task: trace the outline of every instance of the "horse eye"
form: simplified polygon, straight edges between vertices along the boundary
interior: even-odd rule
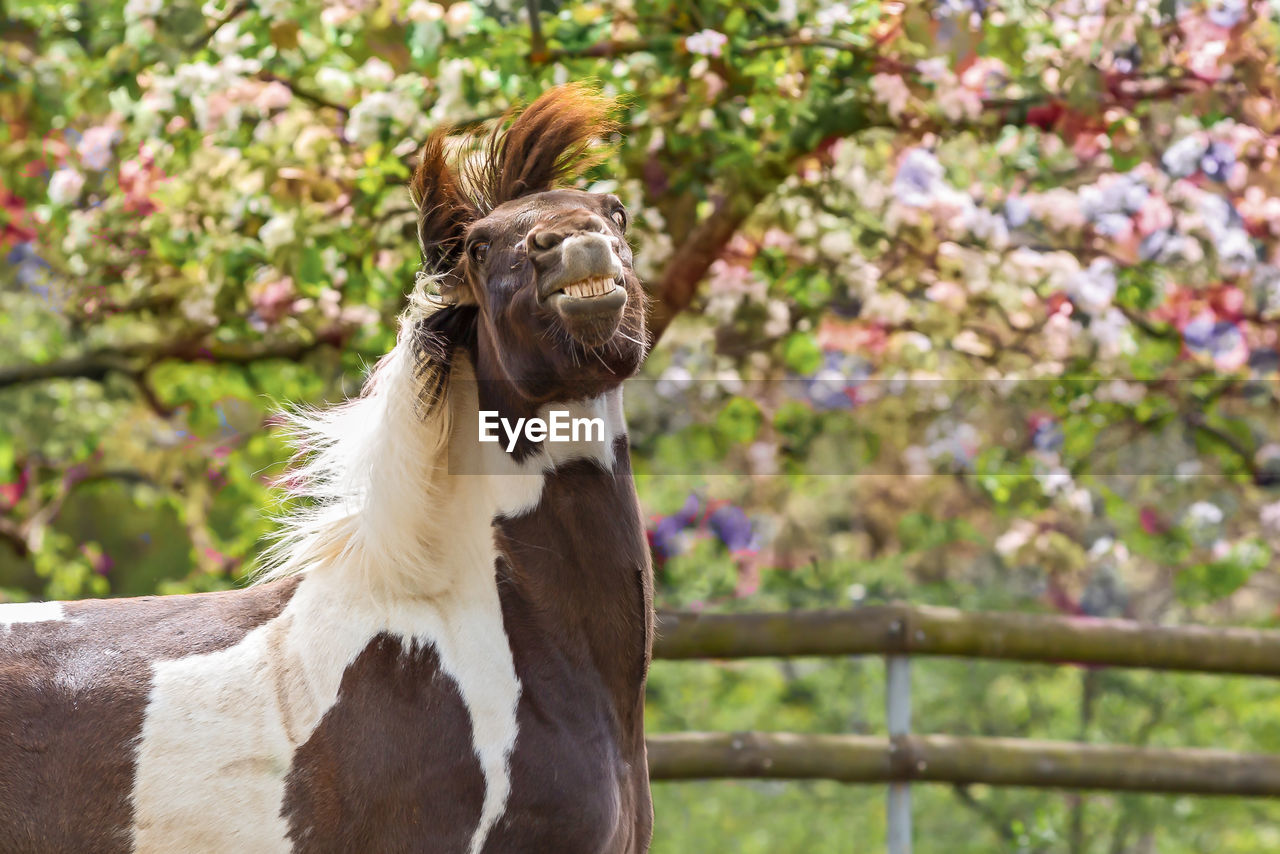
[[[477,263],[483,263],[487,255],[490,243],[483,241],[477,241],[469,246],[469,253],[473,261]]]
[[[615,223],[619,226],[619,228],[625,231],[627,226],[627,215],[624,209],[618,208],[611,215],[611,217]]]

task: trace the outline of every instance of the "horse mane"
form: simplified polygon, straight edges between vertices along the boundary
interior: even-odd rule
[[[447,392],[457,350],[474,343],[478,325],[475,306],[443,304],[435,294],[457,284],[453,272],[467,225],[502,203],[559,185],[600,156],[591,150],[593,140],[614,128],[608,117],[612,102],[587,86],[571,84],[548,91],[521,113],[509,113],[475,154],[459,164],[448,146],[451,129],[438,129],[427,140],[409,189],[419,213],[418,233],[425,263],[398,323],[397,343],[375,366],[358,397],[329,408],[296,407],[280,417],[296,453],[281,484],[288,507],[277,519],[280,533],[260,557],[254,584],[292,576],[322,565],[341,563],[360,575],[367,589],[392,587],[395,594],[447,587],[448,579],[423,577],[439,569],[438,548],[454,533],[444,524],[431,524],[440,514],[452,419]]]
[[[489,136],[483,157],[467,161],[466,183],[471,189],[473,203],[486,212],[519,197],[552,189],[569,182],[588,168],[599,163],[608,152],[595,142],[616,130],[617,124],[611,117],[615,103],[587,84],[567,84],[550,90],[523,111],[511,111]]]
[[[429,530],[432,510],[437,505],[439,476],[447,467],[447,445],[452,419],[446,399],[456,340],[474,326],[473,307],[442,306],[426,297],[426,282],[420,282],[400,320],[396,346],[374,366],[359,396],[329,408],[297,406],[280,414],[281,427],[296,451],[280,484],[286,508],[275,520],[280,528],[273,542],[261,555],[253,583],[263,583],[291,576],[325,564],[342,563],[352,567],[370,587],[393,576],[392,569],[417,560],[433,545]],[[429,564],[417,564],[416,570],[424,572]]]
[[[617,129],[616,123],[611,117],[616,103],[588,84],[572,83],[550,89],[524,110],[510,109],[483,140],[473,135],[456,136],[454,128],[446,126],[434,130],[425,143],[410,184],[411,197],[418,212],[418,237],[424,256],[425,270],[434,275],[448,276],[460,258],[461,240],[467,226],[505,202],[567,184],[608,153],[595,143]]]

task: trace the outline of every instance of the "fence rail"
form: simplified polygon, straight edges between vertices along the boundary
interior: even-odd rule
[[[1165,749],[1024,739],[922,735],[911,733],[910,659],[914,656],[939,656],[1280,677],[1280,631],[1192,626],[1149,626],[1134,621],[971,611],[898,604],[857,609],[745,614],[664,613],[658,619],[654,658],[672,660],[812,656],[884,655],[886,662],[888,736],[769,733],[674,733],[649,736],[649,774],[654,781],[734,778],[815,779],[888,784],[888,849],[891,854],[909,854],[911,847],[910,783],[924,782],[1211,795],[1280,797],[1280,756],[1201,749]]]
[[[664,613],[659,618],[654,657],[668,659],[834,656],[875,654],[944,656],[1027,661],[1054,664],[1077,663],[1211,673],[1280,676],[1280,631],[1192,626],[1150,626],[1135,621],[992,612],[967,612],[942,607],[891,605],[852,609],[764,613],[724,614]]]
[[[928,782],[1067,789],[1264,797],[1280,796],[1280,756],[1235,753],[1208,749],[1161,749],[1024,739],[919,735],[891,738],[871,736],[774,733],[684,733],[651,735],[648,741],[650,777],[656,781],[750,778],[800,780],[823,779],[849,783],[895,783]]]

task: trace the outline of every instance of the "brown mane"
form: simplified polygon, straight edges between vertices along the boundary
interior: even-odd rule
[[[410,184],[411,197],[419,213],[418,233],[429,274],[447,274],[456,264],[467,225],[505,202],[564,185],[605,156],[595,142],[617,129],[612,116],[616,103],[591,86],[572,82],[547,91],[524,110],[510,110],[480,146],[467,139],[459,146],[450,146],[447,139],[456,132],[450,127],[438,129],[429,136]]]

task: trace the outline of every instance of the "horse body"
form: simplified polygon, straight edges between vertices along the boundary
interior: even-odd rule
[[[610,435],[614,453],[569,460],[533,477],[542,483],[536,504],[496,512],[487,544],[459,542],[455,554],[479,551],[489,570],[461,574],[447,594],[379,600],[336,565],[240,591],[63,604],[0,631],[0,733],[14,733],[0,744],[0,850],[13,854],[76,851],[113,852],[631,852],[646,847],[650,821],[641,714],[648,633],[648,569],[623,436]],[[487,480],[491,475],[463,475],[459,481]]]
[[[303,460],[290,474],[290,491],[313,500],[291,510],[259,584],[243,591],[96,602],[0,606],[0,850],[8,854],[67,852],[170,854],[350,852],[634,854],[648,849],[652,820],[643,732],[643,695],[653,628],[651,567],[629,462],[620,384],[644,359],[643,296],[624,237],[626,216],[617,198],[553,188],[569,158],[608,125],[602,100],[570,86],[540,98],[489,148],[483,188],[468,196],[438,134],[428,142],[412,187],[437,299],[414,293],[393,349],[376,367],[361,397],[333,409],[293,416]],[[605,424],[604,435],[504,446],[479,442],[480,411],[547,420],[552,409]]]

